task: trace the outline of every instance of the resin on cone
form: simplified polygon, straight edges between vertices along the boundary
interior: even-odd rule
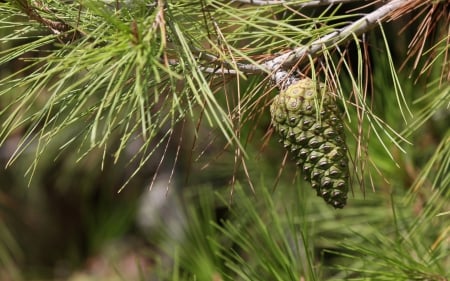
[[[304,177],[324,200],[336,208],[343,208],[346,204],[349,178],[347,148],[345,141],[344,127],[332,94],[323,83],[318,84],[306,77],[291,85],[274,98],[270,108],[272,119],[272,123],[281,138],[280,140],[284,147],[288,149],[302,171]]]

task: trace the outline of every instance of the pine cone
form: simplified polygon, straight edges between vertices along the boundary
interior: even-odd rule
[[[346,204],[348,189],[348,180],[349,176],[347,150],[343,125],[336,105],[331,94],[324,84],[315,84],[312,79],[306,78],[293,84],[276,96],[270,108],[273,125],[281,137],[280,142],[292,153],[296,163],[301,169],[305,179],[310,182],[313,188],[317,191],[317,195],[323,197],[326,202],[337,208],[343,208]]]

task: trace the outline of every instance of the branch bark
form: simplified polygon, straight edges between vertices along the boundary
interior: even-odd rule
[[[56,35],[60,35],[65,33],[73,29],[72,27],[61,20],[56,21],[45,18],[40,15],[34,6],[31,5],[28,1],[24,0],[15,0],[17,1],[12,1],[21,11],[27,15],[30,20],[33,20],[48,28],[52,33]],[[60,38],[65,42],[69,42],[74,40],[82,36],[81,32],[77,30],[73,30],[70,34],[65,34],[65,36]]]
[[[340,29],[334,31],[316,40],[307,46],[301,46],[281,55],[275,57],[262,63],[258,66],[242,63],[236,65],[239,71],[248,74],[270,74],[275,83],[279,85],[289,83],[290,79],[286,79],[291,75],[285,70],[295,65],[308,56],[314,56],[320,54],[324,49],[347,42],[351,38],[358,36],[368,31],[378,24],[387,20],[390,14],[408,4],[412,0],[392,0],[372,12],[367,14],[358,20]],[[321,0],[309,2],[336,2],[341,0]],[[216,72],[228,74],[232,72],[226,71],[221,72],[220,69]],[[233,68],[230,64],[227,68]],[[260,2],[271,2],[269,1],[257,1]],[[279,2],[287,2],[285,1],[276,1]],[[216,62],[220,61],[217,58]]]
[[[343,28],[330,33],[323,37],[313,42],[308,46],[302,46],[284,54],[276,57],[263,63],[263,67],[275,72],[284,68],[287,68],[296,64],[305,57],[311,56],[319,54],[322,50],[330,47],[334,45],[338,45],[344,43],[354,36],[358,36],[368,31],[378,24],[387,19],[389,14],[407,4],[409,0],[393,0],[349,25]],[[277,79],[284,79],[278,76],[273,78],[277,84],[281,82]]]

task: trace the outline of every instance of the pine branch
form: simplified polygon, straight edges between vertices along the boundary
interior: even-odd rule
[[[233,64],[226,62],[211,54],[206,54],[197,50],[193,49],[192,52],[207,61],[219,65],[216,67],[205,67],[200,70],[209,73],[234,75],[240,72],[246,74],[270,74],[277,85],[283,82],[288,86],[286,79],[290,74],[284,70],[300,63],[305,57],[318,55],[323,50],[332,46],[342,44],[346,42],[350,39],[367,32],[379,23],[386,19],[389,14],[397,10],[409,2],[409,0],[393,0],[345,27],[334,31],[316,40],[307,46],[302,46],[272,58],[260,64],[233,62]],[[35,20],[52,30],[56,34],[69,30],[69,25],[62,22],[57,22],[46,19],[40,16],[32,6],[28,5],[26,1],[17,1],[22,11],[28,15],[30,19]],[[359,2],[367,0],[313,0],[302,3],[298,3],[300,7],[308,7],[337,4],[349,2]],[[290,4],[288,0],[236,0],[238,2],[259,5]],[[81,35],[77,32],[76,37]]]
[[[236,64],[238,70],[247,74],[253,74],[272,73],[272,79],[278,84],[284,82],[286,86],[290,84],[285,81],[289,73],[284,70],[295,65],[308,56],[315,56],[325,49],[337,45],[341,45],[349,40],[370,30],[378,24],[389,19],[389,15],[393,12],[401,8],[409,2],[409,0],[393,0],[345,27],[334,31],[314,41],[308,46],[301,46],[264,62],[259,66],[251,64]],[[222,71],[219,68],[216,73],[222,73],[227,74],[231,72],[227,71]],[[233,68],[230,64],[227,68]],[[215,61],[219,61],[218,57]]]
[[[391,12],[404,8],[404,4],[412,2],[404,0],[392,0],[374,11],[347,25],[342,22],[350,17],[327,13],[317,18],[306,17],[299,27],[289,14],[283,23],[279,18],[271,19],[265,10],[276,10],[274,14],[285,10],[285,6],[260,8],[246,7],[246,11],[217,2],[211,9],[215,14],[203,16],[200,9],[186,13],[186,6],[173,6],[166,14],[162,4],[150,11],[151,15],[124,16],[133,10],[123,10],[124,24],[106,10],[96,9],[95,3],[86,2],[86,10],[92,9],[98,16],[98,25],[91,25],[91,17],[77,16],[77,9],[72,9],[72,15],[65,18],[74,20],[95,41],[81,40],[74,49],[68,45],[48,61],[52,71],[41,71],[39,81],[47,81],[57,73],[69,73],[56,81],[50,89],[55,95],[49,102],[51,108],[63,104],[69,118],[63,121],[61,126],[53,125],[55,118],[45,123],[45,130],[53,130],[51,136],[56,135],[61,129],[79,119],[79,113],[86,108],[78,103],[79,96],[87,97],[103,95],[99,103],[84,114],[89,115],[94,113],[92,126],[87,128],[91,147],[104,145],[114,130],[122,130],[123,138],[121,149],[137,129],[133,122],[140,122],[143,135],[149,146],[154,132],[165,126],[167,118],[180,120],[192,112],[195,106],[200,106],[210,124],[218,125],[228,142],[239,143],[238,133],[234,134],[234,128],[230,118],[234,106],[229,106],[228,112],[221,107],[220,101],[214,95],[216,87],[210,74],[235,75],[258,74],[272,79],[281,88],[287,87],[298,79],[292,72],[298,68],[293,66],[321,53],[327,54],[329,48],[334,48],[374,27],[377,23],[391,19]],[[363,114],[369,114],[376,132],[381,127],[388,136],[391,132],[370,112],[365,108]],[[255,110],[261,104],[249,105],[239,100],[236,111],[241,112]],[[6,123],[5,136],[22,124],[10,117]],[[38,122],[47,115],[47,108],[43,108],[25,122]],[[32,97],[42,89],[47,88],[47,82],[27,92],[27,102],[32,102]],[[129,114],[122,105],[134,104],[136,110]],[[192,28],[188,23],[200,19],[205,20]],[[202,30],[209,27],[211,23],[217,24],[217,30]],[[248,91],[249,100],[261,95]],[[34,77],[29,77],[22,85],[34,83]],[[79,75],[84,79],[75,84],[70,81],[78,79]],[[178,81],[183,79],[188,82],[178,86]],[[128,116],[124,122],[116,116]],[[272,48],[271,41],[281,43]],[[74,88],[82,94],[72,95]],[[228,32],[226,36],[217,36],[223,31]],[[299,42],[313,42],[302,46]],[[163,98],[170,102],[158,103]],[[296,47],[283,51],[289,45]],[[235,24],[236,19],[241,20],[241,24]],[[165,93],[175,93],[173,97]],[[363,105],[365,97],[360,97]],[[360,81],[359,76],[352,80]],[[59,19],[56,15],[49,18]],[[272,29],[281,26],[280,30]],[[197,17],[192,16],[197,11]],[[145,31],[149,26],[151,31]],[[358,84],[355,88],[361,89]]]
[[[39,14],[36,8],[30,4],[27,0],[17,0],[11,2],[16,5],[21,11],[27,15],[30,20],[33,20],[48,28],[50,31],[56,35],[61,35],[71,30],[72,28],[70,25],[59,19],[57,20],[52,20],[44,17]],[[83,35],[77,30],[70,34],[66,34],[62,39],[67,42],[73,41],[77,38],[81,37]]]
[[[284,68],[292,66],[299,63],[300,60],[308,56],[312,56],[319,53],[324,49],[336,45],[343,44],[354,36],[358,36],[368,31],[382,21],[385,20],[390,13],[400,8],[408,2],[408,0],[393,0],[349,25],[339,30],[332,32],[313,42],[308,46],[302,46],[282,55],[276,57],[264,63],[263,66],[273,71],[276,71],[280,68]],[[278,84],[279,80],[275,80]]]

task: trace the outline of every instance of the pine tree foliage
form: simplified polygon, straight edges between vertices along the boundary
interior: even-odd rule
[[[32,53],[26,67],[3,78],[1,95],[10,101],[2,111],[5,119],[2,125],[1,137],[3,141],[17,130],[26,130],[20,145],[10,161],[16,159],[31,143],[37,143],[36,161],[51,141],[64,130],[70,133],[61,148],[67,147],[76,139],[84,140],[80,150],[81,156],[95,148],[107,149],[109,141],[116,134],[120,140],[115,153],[117,159],[133,139],[140,138],[144,143],[136,160],[141,166],[158,147],[163,147],[174,134],[170,128],[161,138],[156,134],[166,127],[171,127],[183,120],[205,120],[211,126],[219,128],[226,140],[236,145],[241,154],[245,154],[239,132],[244,125],[258,120],[256,113],[265,108],[269,93],[264,85],[226,93],[221,90],[229,80],[237,81],[238,85],[256,77],[268,77],[281,87],[288,85],[299,73],[325,81],[337,92],[346,112],[354,98],[358,113],[370,123],[377,138],[383,143],[385,137],[395,142],[397,134],[372,113],[366,96],[368,75],[364,56],[367,46],[356,36],[374,27],[382,20],[389,20],[391,11],[403,9],[407,1],[395,1],[372,7],[372,12],[360,18],[358,9],[338,15],[339,5],[330,2],[316,17],[301,13],[302,6],[309,6],[307,1],[295,1],[278,4],[263,1],[256,5],[238,1],[108,1],[8,1],[2,5],[2,26],[10,33],[1,40],[12,47],[2,50],[2,65]],[[337,47],[350,39],[357,45],[358,68],[354,69],[347,62],[347,50]],[[405,120],[408,110],[395,71],[391,65],[391,74],[399,108],[405,110]],[[350,75],[353,98],[346,94],[338,77]],[[20,98],[15,98],[18,88],[21,93]],[[416,8],[413,4],[403,12]],[[322,52],[322,59],[316,58]]]
[[[109,161],[132,168],[128,178],[118,184],[123,187],[152,161],[157,163],[155,176],[168,158],[181,159],[182,150],[189,150],[189,160],[208,166],[229,151],[233,153],[232,189],[231,217],[218,223],[209,213],[208,201],[200,219],[192,212],[185,242],[174,254],[174,268],[167,280],[377,280],[448,280],[448,222],[450,197],[448,112],[450,104],[450,30],[450,3],[446,0],[405,0],[375,1],[353,0],[104,0],[7,0],[0,3],[0,148],[8,147],[10,139],[19,140],[13,152],[8,154],[7,168],[32,153],[31,165],[26,172],[31,181],[38,173],[41,162],[62,158],[76,151],[76,163],[100,151],[99,166],[104,168]],[[283,147],[270,139],[276,132],[270,124],[270,107],[276,95],[304,79],[309,79],[330,89],[345,130],[350,161],[349,206],[336,212],[311,195],[313,191],[301,188],[268,195],[266,177],[272,176],[282,189],[303,183],[295,174],[295,164],[283,157]],[[421,159],[414,159],[415,139],[426,127],[435,125],[435,151],[420,151]],[[255,202],[241,185],[245,182],[257,194]],[[376,193],[362,201],[367,182]],[[0,258],[8,257],[10,249],[0,244]],[[413,179],[406,184],[402,180],[399,167]],[[215,160],[209,153],[218,143],[221,147]],[[321,255],[337,260],[331,267]],[[12,238],[7,230],[2,237]],[[265,164],[256,162],[266,156]]]

